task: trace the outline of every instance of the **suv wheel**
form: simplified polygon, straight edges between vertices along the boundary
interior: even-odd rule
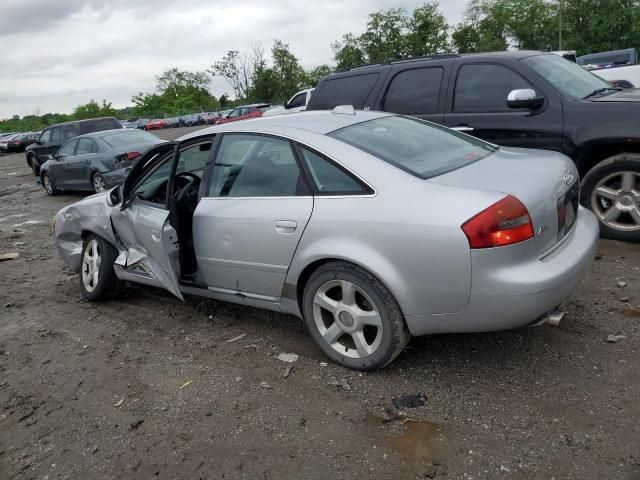
[[[618,240],[640,242],[640,154],[623,153],[611,157],[593,167],[585,176],[582,183],[581,203],[591,209],[599,220],[602,237]]]
[[[31,154],[27,157],[27,162],[36,177],[39,175],[39,166],[35,156]]]
[[[44,173],[41,177],[41,181],[44,188],[48,195],[53,196],[54,196],[58,193],[58,189],[56,188],[52,178],[50,177],[48,173]]]
[[[371,273],[357,266],[343,262],[330,262],[317,269],[310,277],[305,287],[303,298],[303,314],[305,322],[314,340],[330,359],[347,367],[360,370],[371,370],[384,367],[398,356],[407,344],[410,338],[400,307],[388,289]]]

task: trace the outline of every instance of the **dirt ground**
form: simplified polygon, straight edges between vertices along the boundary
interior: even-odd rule
[[[584,283],[562,307],[566,314],[559,328],[544,326],[497,333],[414,338],[401,356],[383,371],[361,374],[326,362],[299,321],[292,317],[191,297],[184,303],[162,291],[143,287],[131,288],[121,300],[92,304],[82,300],[77,278],[59,259],[49,225],[56,210],[83,197],[79,193],[48,197],[32,178],[22,153],[0,157],[0,253],[19,252],[19,258],[0,263],[0,479],[236,479],[332,479],[355,478],[388,479],[440,478],[463,479],[640,479],[640,246],[602,240],[598,257]],[[393,400],[408,394],[423,394],[425,405],[397,410]],[[289,365],[276,358],[281,352],[296,352],[300,359]],[[166,139],[187,133],[186,128],[159,132]],[[286,379],[283,374],[291,364],[295,369]],[[620,335],[615,343],[607,340],[608,335]]]

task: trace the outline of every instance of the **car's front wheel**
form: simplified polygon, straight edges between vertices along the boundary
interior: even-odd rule
[[[47,194],[51,196],[55,196],[58,192],[58,191],[53,180],[48,173],[44,173],[41,177],[41,181],[44,188]]]
[[[28,155],[27,160],[28,165],[30,166],[33,172],[36,177],[39,175],[39,166],[36,158],[35,155]]]
[[[591,209],[599,220],[601,233],[603,237],[625,241],[640,242],[640,154],[622,153],[604,160],[592,168],[585,176],[582,183],[581,198],[581,203]]]
[[[92,178],[92,181],[93,189],[95,193],[100,193],[106,191],[106,183],[104,178],[101,174],[97,173],[95,173]]]
[[[305,322],[313,338],[327,356],[336,362],[350,368],[362,370],[372,370],[384,367],[399,355],[411,338],[400,308],[394,297],[382,282],[369,272],[355,265],[344,262],[330,262],[323,265],[312,274],[306,284],[303,296],[303,314]]]
[[[80,287],[83,294],[89,301],[96,301],[108,298],[119,291],[123,283],[116,277],[113,265],[117,255],[116,249],[104,239],[91,233],[84,241],[81,256]]]

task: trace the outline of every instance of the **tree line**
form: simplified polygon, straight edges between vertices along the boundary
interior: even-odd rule
[[[320,79],[338,69],[402,58],[449,52],[466,53],[512,49],[555,50],[576,50],[577,55],[624,48],[640,47],[640,0],[469,0],[461,23],[449,25],[437,2],[427,2],[412,11],[401,8],[386,9],[370,13],[363,34],[346,33],[330,45],[335,65],[319,65],[306,70],[288,44],[276,39],[268,52],[258,43],[248,51],[230,50],[205,71],[185,71],[171,67],[156,78],[156,91],[140,92],[132,97],[132,106],[118,110],[105,100],[100,103],[93,101],[76,107],[71,114],[54,114],[18,116],[0,122],[0,131],[34,131],[55,123],[98,116],[137,117],[166,117],[198,112],[224,110],[239,104],[261,102],[279,103],[287,99],[298,90],[315,86]],[[211,77],[223,77],[231,91],[217,98],[209,92]]]

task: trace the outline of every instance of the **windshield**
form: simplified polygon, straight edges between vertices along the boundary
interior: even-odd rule
[[[101,137],[103,141],[113,148],[124,147],[134,145],[140,145],[154,143],[158,143],[159,139],[154,135],[144,131],[131,130],[129,131],[109,134]]]
[[[477,139],[419,119],[401,116],[389,116],[353,125],[332,132],[328,135],[340,140],[373,155],[414,175],[424,179],[433,177],[462,167],[487,156],[497,148],[487,143]]]
[[[540,75],[548,82],[558,89],[564,95],[578,99],[583,99],[596,90],[605,88],[612,88],[612,85],[603,79],[587,71],[573,62],[564,59],[557,55],[549,54],[523,58],[522,62],[527,65]]]

